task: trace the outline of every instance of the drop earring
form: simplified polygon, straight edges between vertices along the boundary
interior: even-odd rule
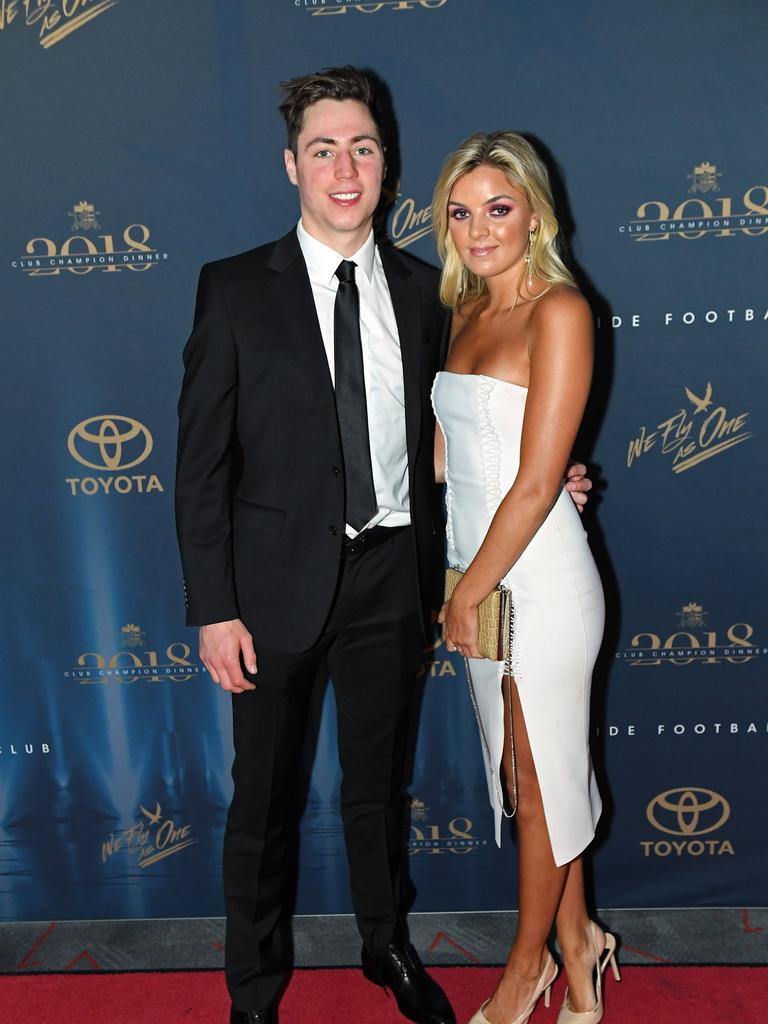
[[[533,280],[533,257],[536,233],[536,229],[529,229],[528,242],[527,248],[524,259],[527,269],[527,286],[529,290],[532,288]]]

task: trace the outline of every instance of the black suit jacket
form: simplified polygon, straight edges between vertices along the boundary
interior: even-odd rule
[[[200,275],[194,327],[184,352],[185,373],[180,401],[176,496],[176,519],[184,573],[188,624],[193,626],[240,617],[259,643],[289,651],[305,650],[318,639],[331,606],[338,575],[344,524],[344,480],[334,392],[305,263],[294,230],[279,240],[240,255],[205,265]],[[430,386],[440,364],[448,316],[437,298],[438,272],[395,248],[380,248],[397,323],[403,363],[411,516],[425,629],[439,596],[442,543],[441,517],[433,470],[434,421],[430,403]]]

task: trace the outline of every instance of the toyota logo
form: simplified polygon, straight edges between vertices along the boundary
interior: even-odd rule
[[[69,433],[67,443],[70,454],[84,466],[98,470],[124,470],[134,467],[146,459],[152,451],[153,441],[150,431],[138,421],[128,417],[117,415],[102,415],[91,417],[80,422]]]
[[[668,790],[654,797],[647,806],[646,813],[648,821],[658,830],[671,835],[690,836],[702,835],[714,831],[722,826],[730,817],[730,806],[724,797],[711,790],[694,787],[682,787]]]

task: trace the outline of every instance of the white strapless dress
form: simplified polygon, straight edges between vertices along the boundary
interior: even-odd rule
[[[502,582],[512,593],[516,613],[512,662],[542,797],[555,862],[561,866],[579,855],[591,842],[602,807],[589,752],[589,723],[591,676],[603,635],[604,601],[602,587],[581,520],[570,495],[563,489],[549,515]],[[527,388],[489,376],[440,371],[432,389],[433,406],[446,443],[447,546],[449,564],[466,569],[480,547],[495,512],[517,476]],[[468,659],[469,682],[484,755],[489,795],[495,816],[496,840],[500,846],[503,815],[501,763],[504,733],[504,712],[501,682],[505,664],[487,660]]]

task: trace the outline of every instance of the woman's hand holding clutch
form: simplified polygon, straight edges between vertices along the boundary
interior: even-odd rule
[[[452,598],[443,605],[438,616],[438,621],[443,624],[443,638],[449,652],[455,651],[468,658],[482,658],[478,648],[479,623],[478,608],[477,604],[470,604],[463,601],[458,587]]]

